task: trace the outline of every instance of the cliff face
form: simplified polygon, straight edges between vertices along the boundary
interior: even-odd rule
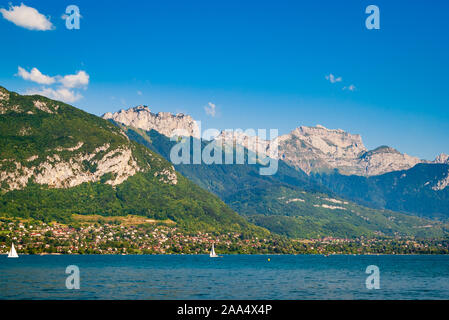
[[[426,162],[418,158],[403,154],[393,148],[385,146],[383,146],[367,152],[357,159],[357,161],[353,169],[347,172],[351,174],[372,176],[373,175],[380,175],[389,172],[409,169],[419,163]]]
[[[384,145],[373,150],[367,150],[360,135],[346,132],[340,129],[328,129],[320,125],[315,127],[300,126],[289,133],[270,140],[246,132],[229,131],[223,131],[214,139],[221,143],[242,145],[253,152],[270,156],[271,158],[280,159],[292,166],[309,174],[313,172],[330,172],[336,169],[342,174],[349,175],[372,176],[379,175],[390,172],[409,169],[419,163],[444,163],[449,164],[449,155],[441,154],[433,162],[424,160],[401,153],[393,148]],[[193,118],[187,115],[179,114],[175,115],[168,113],[152,113],[148,107],[140,106],[113,113],[105,113],[102,118],[111,119],[127,126],[141,129],[148,131],[153,129],[164,135],[169,137],[176,132],[183,132],[183,135],[200,138],[199,128]]]
[[[196,138],[200,137],[199,127],[192,117],[182,114],[178,114],[174,115],[167,112],[152,113],[147,106],[138,106],[127,110],[123,110],[113,113],[105,113],[102,117],[105,119],[110,119],[128,126],[149,131],[153,129],[166,136],[170,137],[175,133],[181,132],[181,135],[192,136]]]
[[[393,171],[408,169],[423,161],[402,153],[392,148],[384,146],[368,151],[362,141],[361,136],[348,133],[340,129],[334,130],[320,126],[316,127],[301,127],[286,135],[279,137],[280,143],[279,142],[280,153],[284,160],[301,169],[308,173],[315,171],[323,171],[337,169],[343,174],[348,174],[369,176],[382,174]]]
[[[143,169],[137,165],[130,149],[125,147],[114,149],[107,144],[99,147],[93,153],[75,153],[63,159],[56,153],[43,159],[38,156],[31,157],[29,162],[24,164],[14,159],[3,159],[0,168],[0,183],[4,183],[8,190],[23,189],[28,184],[29,180],[39,184],[45,184],[52,188],[67,188],[76,186],[86,182],[95,182],[99,181],[105,176],[104,183],[112,185],[117,185],[121,183],[131,176]],[[90,169],[89,166],[96,169]]]
[[[367,176],[383,174],[388,172],[409,169],[418,163],[425,162],[418,158],[403,154],[392,148],[383,146],[369,152],[364,145],[360,135],[348,133],[340,129],[328,129],[319,125],[315,127],[300,126],[290,133],[279,137],[275,140],[271,141],[260,139],[242,134],[230,134],[223,132],[217,138],[231,143],[233,141],[244,146],[250,150],[265,153],[271,152],[270,155],[283,160],[294,167],[307,173],[329,171],[337,169],[343,174],[350,174]],[[272,143],[278,144],[278,155],[273,152]]]
[[[446,153],[442,153],[438,156],[437,156],[434,162],[435,163],[445,164],[449,164],[449,155],[445,154]]]
[[[322,171],[331,170],[335,168],[345,169],[354,167],[354,160],[366,151],[360,136],[350,134],[341,130],[329,130],[322,126],[312,127],[301,126],[290,133],[279,137],[279,154],[281,158],[288,163],[308,173],[315,171]]]

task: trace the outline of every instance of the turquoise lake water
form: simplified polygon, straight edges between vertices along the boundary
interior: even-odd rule
[[[205,255],[130,255],[126,256],[98,255],[71,255],[51,256],[25,255],[15,259],[9,259],[4,256],[0,256],[0,299],[290,299],[449,299],[449,256],[394,256],[390,255],[368,256],[336,255],[327,257],[316,255],[226,255],[220,258],[212,259]],[[65,283],[68,276],[65,272],[67,265],[77,265],[80,271],[80,290],[67,290]],[[365,281],[368,276],[365,272],[368,265],[376,265],[380,271],[380,289],[366,289]]]

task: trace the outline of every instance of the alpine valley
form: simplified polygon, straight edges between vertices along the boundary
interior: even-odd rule
[[[318,125],[317,127],[299,127],[288,134],[277,138],[279,167],[277,174],[270,176],[259,176],[259,164],[179,164],[174,167],[193,182],[217,195],[227,204],[250,221],[275,233],[294,238],[320,237],[327,236],[340,237],[409,235],[414,236],[444,236],[447,231],[447,225],[439,220],[422,220],[421,216],[440,217],[444,222],[449,216],[447,179],[449,171],[447,156],[443,154],[434,161],[421,160],[385,146],[370,151],[366,149],[359,135],[352,135],[341,130],[330,130]],[[199,135],[196,123],[190,116],[181,114],[153,113],[145,105],[113,113],[107,113],[102,117],[121,127],[131,139],[144,145],[169,160],[171,147],[177,142],[170,141],[168,132],[174,127],[189,135],[192,148]],[[255,136],[223,131],[212,141],[220,145],[228,144],[232,147],[243,145],[246,158],[259,152],[274,156],[268,151],[273,141],[262,140]],[[398,175],[404,177],[408,174],[415,184],[421,183],[422,192],[410,183],[408,189],[393,182],[380,184],[371,190],[371,181],[382,180],[387,175]],[[209,142],[202,139],[203,149]],[[422,167],[419,177],[414,173]],[[441,227],[441,232],[433,233]],[[411,188],[416,191],[410,193]]]
[[[17,247],[29,252],[96,253],[203,253],[214,241],[218,252],[262,253],[267,252],[292,253],[351,252],[353,246],[357,252],[388,252],[387,247],[396,252],[428,252],[429,246],[436,249],[430,252],[446,252],[449,233],[449,157],[443,154],[433,161],[418,159],[386,146],[371,150],[366,149],[360,136],[322,127],[299,127],[273,141],[259,139],[251,135],[223,132],[214,139],[213,143],[230,145],[233,151],[241,144],[246,161],[256,153],[267,152],[272,144],[280,146],[277,155],[267,154],[278,161],[278,169],[275,175],[260,175],[261,163],[249,164],[170,164],[170,151],[177,141],[171,141],[170,136],[181,129],[190,144],[199,143],[204,149],[211,141],[201,140],[197,124],[192,117],[183,114],[153,113],[144,105],[98,117],[61,102],[36,95],[19,95],[0,86],[0,244],[4,247],[12,240],[17,241]],[[308,244],[320,242],[321,251]],[[333,247],[322,244],[325,238]]]

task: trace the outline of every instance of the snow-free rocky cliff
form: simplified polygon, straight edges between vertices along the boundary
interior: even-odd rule
[[[119,123],[132,127],[144,130],[146,131],[155,130],[164,135],[170,137],[174,134],[179,135],[192,136],[196,138],[200,137],[199,127],[192,117],[179,113],[175,115],[165,112],[152,113],[150,109],[146,106],[138,106],[127,110],[123,110],[113,113],[109,112],[101,116],[105,119],[111,119]]]
[[[445,164],[449,164],[449,155],[442,153],[438,156],[437,156],[434,162],[436,163]]]
[[[261,139],[243,132],[233,131],[223,131],[214,139],[223,143],[237,143],[254,152],[268,155],[271,157],[281,159],[291,165],[309,174],[313,172],[328,172],[338,169],[341,174],[368,176],[380,175],[389,172],[409,169],[419,163],[444,163],[449,164],[449,156],[443,153],[433,161],[423,160],[400,152],[393,148],[386,146],[381,146],[373,150],[369,150],[364,146],[361,136],[357,134],[352,134],[340,129],[329,129],[317,124],[317,127],[300,126],[289,133],[278,137],[273,140]],[[175,115],[168,113],[152,113],[148,107],[140,106],[113,113],[105,113],[102,118],[111,119],[124,125],[146,130],[153,129],[164,135],[170,137],[177,128],[191,136],[198,138],[200,134],[195,121],[190,116],[182,114]],[[275,151],[277,143],[278,152]]]
[[[389,172],[408,169],[417,164],[426,161],[402,153],[392,148],[383,146],[370,151],[364,146],[360,135],[348,133],[340,129],[328,129],[320,125],[314,127],[300,126],[288,134],[280,136],[271,141],[262,139],[242,133],[231,133],[223,131],[216,139],[229,143],[237,142],[252,151],[268,155],[275,158],[281,159],[291,165],[307,173],[329,171],[338,169],[340,173],[367,176],[377,175]],[[278,145],[277,155],[273,150],[272,144]]]

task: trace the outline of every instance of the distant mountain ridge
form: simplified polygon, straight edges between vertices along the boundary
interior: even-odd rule
[[[367,150],[363,143],[361,136],[348,133],[340,129],[328,129],[320,125],[314,127],[300,126],[288,134],[280,136],[275,141],[279,147],[278,157],[296,168],[300,169],[309,174],[313,172],[330,172],[336,169],[342,174],[349,175],[372,176],[394,171],[408,169],[419,163],[428,162],[402,153],[390,147],[382,146],[372,150]],[[246,138],[240,137],[236,138],[221,134],[218,139],[229,140],[235,140],[243,142],[246,147],[254,151],[259,145],[259,152],[269,149],[272,141],[263,141],[254,137]]]
[[[284,135],[279,136],[272,141],[249,135],[244,132],[231,131],[233,132],[223,131],[214,139],[231,144],[237,143],[254,152],[264,153],[273,158],[281,159],[290,165],[309,174],[313,172],[333,172],[336,168],[340,174],[348,175],[371,176],[379,175],[394,171],[407,170],[419,163],[449,163],[449,155],[442,154],[433,161],[424,160],[402,153],[395,149],[387,146],[381,146],[369,151],[364,145],[360,135],[348,133],[341,129],[328,129],[321,125],[315,127],[301,126]],[[148,131],[153,129],[164,135],[169,137],[177,130],[182,130],[186,135],[198,138],[200,134],[194,119],[186,115],[163,113],[153,114],[148,107],[139,106],[117,112],[104,114],[103,118],[110,119],[128,126]],[[274,154],[270,145],[275,142],[278,146],[278,153]]]
[[[445,164],[449,164],[449,155],[443,153],[436,157],[436,158],[434,162],[435,163]]]

